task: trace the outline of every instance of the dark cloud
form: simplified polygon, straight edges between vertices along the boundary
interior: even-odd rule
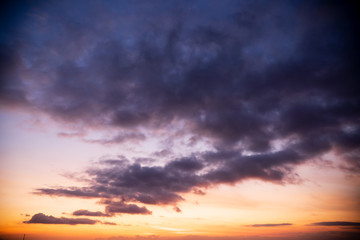
[[[84,224],[88,224],[92,225],[97,223],[97,221],[95,220],[84,218],[63,218],[65,217],[58,218],[51,216],[46,215],[42,213],[38,213],[38,214],[33,215],[29,221],[24,221],[24,223],[31,224],[39,223],[40,224],[64,224],[71,225]]]
[[[201,195],[205,195],[206,193],[200,189],[194,189],[193,192],[194,194]]]
[[[318,222],[310,224],[312,226],[339,226],[354,227],[358,227],[360,226],[360,222],[352,222],[338,221],[334,221],[332,222]]]
[[[166,165],[168,171],[171,171],[171,169],[174,169],[182,171],[195,171],[199,170],[203,168],[203,164],[198,160],[195,158],[184,158],[177,160],[173,161]]]
[[[102,224],[109,225],[118,225],[116,223],[112,222],[102,222]]]
[[[183,200],[182,194],[190,192],[204,193],[200,189],[223,183],[231,184],[248,179],[257,179],[276,183],[297,182],[295,167],[334,149],[344,161],[344,167],[358,173],[360,169],[360,124],[359,70],[358,65],[359,20],[352,4],[335,1],[228,1],[207,4],[203,1],[185,2],[181,4],[172,1],[157,2],[140,1],[81,4],[63,1],[38,7],[36,14],[12,42],[5,42],[0,49],[0,102],[2,106],[15,106],[42,112],[58,121],[95,129],[112,130],[112,137],[85,141],[102,144],[121,144],[127,141],[139,142],[168,132],[159,130],[170,129],[176,133],[167,138],[180,138],[189,133],[194,135],[189,141],[190,146],[206,142],[210,150],[200,152],[195,146],[189,153],[177,156],[170,150],[154,149],[156,161],[149,157],[133,163],[115,159],[87,171],[86,187],[39,188],[36,193],[57,196],[95,198],[107,201],[104,208],[113,213],[131,213],[150,214],[150,210],[132,203],[172,205]],[[74,12],[80,4],[82,10]]]
[[[150,211],[145,207],[140,207],[134,204],[127,204],[123,202],[105,201],[106,202],[103,202],[107,204],[106,208],[106,212],[110,213],[111,214],[117,213],[136,214],[142,214],[146,215],[151,214],[153,213]]]
[[[46,194],[52,196],[52,195],[57,196],[77,197],[86,198],[100,197],[101,196],[99,193],[95,192],[91,189],[87,188],[82,188],[70,187],[72,188],[60,189],[53,189],[49,188],[37,189],[37,191],[33,193],[38,194]]]
[[[200,22],[193,22],[193,27],[186,25],[186,20],[193,18],[185,11],[183,19],[175,19],[170,27],[155,26],[158,33],[156,39],[144,36],[143,28],[150,28],[134,22],[134,30],[129,33],[130,45],[115,37],[115,30],[107,32],[101,39],[95,35],[103,29],[90,28],[91,20],[84,9],[84,23],[78,22],[56,14],[49,18],[49,25],[58,20],[65,35],[63,39],[50,41],[45,46],[37,48],[38,58],[32,60],[26,47],[19,53],[9,53],[7,59],[14,59],[21,56],[29,61],[29,71],[39,75],[39,69],[49,78],[40,95],[32,96],[30,90],[13,80],[8,82],[14,85],[11,89],[17,89],[23,94],[14,94],[5,88],[4,95],[19,96],[27,95],[23,100],[55,117],[70,121],[78,121],[89,124],[134,128],[156,122],[161,126],[175,117],[193,122],[196,130],[225,143],[244,142],[250,150],[263,151],[270,149],[269,141],[280,134],[284,136],[339,126],[341,120],[354,115],[358,106],[357,96],[348,94],[356,89],[355,71],[350,71],[352,50],[354,24],[347,18],[341,18],[349,9],[345,6],[336,12],[330,4],[310,3],[282,5],[281,11],[274,8],[280,3],[268,3],[268,10],[259,4],[244,4],[244,10],[234,13],[236,4],[230,0],[221,12],[221,16],[225,19],[223,28]],[[68,41],[82,41],[73,35],[87,30],[84,36],[94,47],[89,50],[88,45],[81,46],[84,52],[76,51],[78,56],[63,56],[67,61],[47,62],[49,46],[57,52]],[[322,10],[333,14],[316,24],[308,24],[309,20]],[[18,60],[8,61],[2,69],[10,70],[22,65]],[[47,33],[52,37],[51,32],[40,32],[27,35],[29,40]],[[23,83],[37,84],[30,79],[18,79]],[[301,7],[313,9],[307,15],[301,11]],[[119,136],[114,141],[122,142],[125,137]],[[263,11],[272,10],[273,18]],[[293,17],[285,11],[295,10]],[[300,26],[307,24],[309,28],[300,30]],[[346,79],[346,84],[339,80],[340,76]],[[56,74],[47,76],[53,69]],[[153,19],[164,17],[162,13]],[[284,17],[287,21],[279,22]],[[335,26],[331,24],[339,20]]]
[[[282,223],[278,224],[259,224],[247,225],[245,226],[252,227],[275,227],[286,226],[290,226],[294,224],[291,223]]]
[[[172,209],[175,211],[179,213],[183,212],[182,211],[179,207],[176,206]]]
[[[139,213],[146,214],[151,212],[145,208],[140,208],[135,205],[126,205],[125,202],[130,202],[134,201],[146,204],[158,204],[162,205],[171,204],[184,200],[181,194],[193,191],[199,194],[205,194],[200,188],[205,188],[209,186],[221,183],[231,183],[247,179],[260,179],[265,181],[276,182],[289,181],[296,177],[291,174],[293,166],[300,162],[304,161],[305,157],[293,150],[289,151],[280,151],[272,153],[247,156],[237,153],[239,155],[216,152],[217,156],[226,156],[225,160],[220,158],[214,162],[213,161],[207,162],[206,157],[213,154],[209,152],[202,153],[195,157],[189,158],[180,158],[169,162],[164,166],[142,166],[137,163],[132,164],[127,161],[121,160],[103,160],[99,167],[88,169],[86,178],[88,186],[79,188],[75,187],[65,188],[43,188],[37,189],[36,193],[40,194],[58,196],[109,199],[102,202],[107,205],[107,213]],[[121,202],[112,202],[111,199],[121,199]]]
[[[304,157],[294,150],[285,150],[276,152],[261,154],[257,154],[249,156],[244,156],[240,154],[229,159],[224,162],[217,168],[205,174],[204,177],[208,183],[212,184],[225,183],[231,183],[251,178],[257,178],[265,181],[280,182],[287,177],[292,178],[291,171],[293,165],[304,161]]]
[[[171,154],[171,151],[167,149],[162,149],[164,150],[158,151],[152,154],[156,157],[165,157]]]
[[[12,107],[15,106],[22,106],[27,105],[27,101],[23,87],[24,87],[22,82],[17,71],[18,66],[21,61],[19,54],[13,49],[10,46],[0,43],[0,102],[0,106],[3,105]]]
[[[103,217],[107,217],[111,216],[111,215],[104,213],[103,213],[99,211],[93,212],[95,211],[91,211],[80,209],[82,210],[77,210],[72,213],[72,215],[77,216],[90,216]]]

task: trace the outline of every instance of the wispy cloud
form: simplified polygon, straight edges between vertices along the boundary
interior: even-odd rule
[[[116,223],[112,222],[102,222],[102,224],[109,225],[114,225],[112,226],[118,225]]]
[[[112,215],[109,215],[109,214],[98,211],[91,211],[80,209],[82,210],[77,210],[72,213],[72,215],[77,216],[89,216],[104,217],[108,217]]]
[[[294,224],[291,223],[280,223],[276,224],[259,224],[247,225],[245,226],[252,227],[277,227],[286,226],[290,226]]]
[[[330,222],[318,222],[310,224],[312,226],[343,226],[356,227],[360,227],[360,222],[354,222],[338,221],[334,221]]]
[[[359,232],[343,231],[324,231],[322,232],[295,232],[295,234],[290,236],[288,235],[279,235],[274,237],[272,236],[235,236],[231,237],[227,236],[207,236],[189,235],[181,236],[165,237],[153,235],[147,236],[126,237],[124,236],[114,236],[110,238],[98,238],[95,240],[146,240],[150,239],[159,240],[296,240],[300,239],[309,240],[358,240]]]

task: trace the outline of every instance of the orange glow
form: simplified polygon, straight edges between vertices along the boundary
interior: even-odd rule
[[[207,189],[205,195],[188,194],[184,195],[185,200],[178,205],[183,212],[178,213],[173,210],[171,206],[166,207],[162,206],[148,205],[149,209],[153,211],[153,215],[131,215],[123,214],[115,217],[99,218],[93,218],[102,221],[115,222],[116,226],[99,224],[91,225],[79,225],[73,226],[65,225],[23,224],[22,221],[29,219],[25,214],[33,215],[40,209],[49,215],[60,217],[72,217],[70,213],[76,209],[89,209],[93,211],[104,211],[94,200],[57,197],[43,197],[24,191],[28,186],[18,182],[10,182],[2,180],[2,199],[1,209],[4,217],[0,220],[2,234],[15,234],[21,232],[28,234],[30,239],[45,239],[45,236],[56,236],[60,239],[90,239],[94,236],[106,238],[113,236],[134,236],[134,234],[144,236],[149,235],[178,237],[191,235],[198,236],[259,236],[290,236],[302,232],[314,232],[334,230],[344,230],[340,227],[307,226],[308,224],[326,219],[346,220],[355,222],[360,220],[354,209],[358,209],[358,200],[354,201],[353,192],[348,192],[349,184],[359,184],[339,174],[335,180],[332,173],[328,178],[326,174],[321,176],[312,174],[316,172],[316,165],[305,165],[298,170],[303,172],[307,179],[307,183],[283,186],[256,181],[249,181],[232,186],[224,185]],[[248,225],[265,223],[290,223],[294,225],[274,227],[252,227]],[[314,183],[315,177],[324,177],[321,186]],[[343,195],[335,194],[343,190]],[[344,190],[341,186],[346,186]],[[22,195],[17,194],[22,191]]]

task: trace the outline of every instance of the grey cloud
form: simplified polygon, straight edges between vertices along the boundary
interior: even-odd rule
[[[280,182],[285,179],[286,176],[291,177],[292,166],[305,160],[300,154],[292,150],[286,150],[271,153],[259,154],[248,156],[243,156],[240,154],[224,161],[219,167],[205,174],[204,177],[210,184],[225,183],[230,183],[250,178],[258,178],[267,181]]]
[[[55,189],[47,188],[40,188],[38,189],[33,193],[38,194],[46,194],[52,196],[52,195],[57,196],[77,197],[86,198],[100,197],[101,195],[98,193],[93,191],[92,189],[84,188],[71,187],[69,188],[64,189],[58,188],[59,189],[53,188]]]
[[[2,106],[15,106],[40,111],[59,121],[100,129],[114,129],[114,138],[92,141],[101,144],[120,144],[126,141],[138,141],[146,139],[140,129],[151,133],[169,126],[180,135],[185,131],[201,136],[214,150],[200,153],[195,149],[186,156],[173,156],[165,166],[154,164],[150,167],[138,164],[111,162],[104,167],[95,167],[86,172],[88,176],[87,187],[38,188],[37,193],[58,196],[93,198],[119,201],[123,204],[138,202],[146,204],[172,204],[184,200],[181,194],[224,183],[231,184],[248,179],[258,179],[277,183],[292,182],[296,177],[295,166],[335,149],[352,171],[359,172],[360,92],[358,81],[359,23],[356,12],[350,3],[335,4],[331,1],[243,1],[225,1],[215,7],[202,1],[194,1],[199,7],[193,8],[191,2],[182,3],[181,14],[177,14],[179,5],[171,1],[160,2],[164,8],[157,8],[158,2],[111,2],[104,4],[101,13],[97,9],[99,3],[95,1],[73,14],[69,2],[62,1],[39,9],[40,13],[48,14],[46,23],[36,18],[29,21],[26,32],[20,31],[18,40],[0,47],[0,72],[1,76],[0,101]],[[277,149],[273,145],[273,141],[285,141],[290,138],[297,139]],[[185,123],[182,130],[176,125],[177,120]],[[160,152],[154,157],[163,157],[168,153]],[[124,211],[132,211],[125,205],[119,207]],[[321,16],[321,21],[313,21]]]
[[[102,224],[109,225],[118,225],[116,223],[112,222],[102,222]]]
[[[286,226],[290,226],[294,224],[291,223],[281,223],[277,224],[259,224],[247,225],[245,226],[252,227],[277,227]]]
[[[242,141],[248,142],[249,150],[266,151],[269,147],[269,142],[279,132],[285,135],[314,130],[319,126],[321,132],[324,127],[338,127],[339,121],[345,114],[354,113],[358,102],[355,95],[348,113],[341,111],[348,103],[340,103],[349,99],[347,93],[356,86],[350,71],[343,65],[335,69],[324,69],[322,75],[313,76],[315,72],[325,64],[336,64],[340,61],[351,61],[345,56],[350,53],[344,43],[335,41],[343,30],[326,24],[310,28],[304,33],[296,31],[291,24],[297,25],[311,17],[300,13],[293,18],[270,7],[276,16],[290,18],[288,22],[277,27],[275,19],[264,25],[261,13],[265,9],[255,4],[245,7],[250,10],[236,13],[235,23],[228,19],[225,23],[227,28],[223,29],[196,23],[194,28],[176,22],[172,28],[160,29],[159,44],[141,34],[137,34],[130,47],[125,47],[123,42],[113,37],[111,31],[105,35],[103,41],[98,41],[90,51],[81,65],[71,60],[65,61],[53,66],[49,63],[43,67],[49,70],[56,69],[55,78],[51,78],[43,93],[29,103],[52,115],[70,121],[79,121],[89,124],[118,126],[122,128],[130,128],[141,125],[146,126],[154,121],[159,123],[177,116],[196,123],[195,130],[227,143]],[[299,39],[293,47],[297,54],[292,54],[289,61],[270,60],[261,71],[255,69],[251,71],[245,68],[258,53],[252,42],[257,41],[264,44],[262,51],[270,50],[266,43],[289,43],[297,35]],[[336,97],[338,110],[333,114],[327,105],[305,104],[303,99],[297,97],[303,95],[316,96],[322,102],[326,102],[332,97]],[[318,46],[325,37],[329,37],[329,50],[319,52]],[[235,27],[239,22],[253,34],[245,36]],[[348,81],[346,86],[338,82],[334,74],[344,74]],[[316,30],[322,30],[326,36],[307,36]],[[276,126],[279,119],[271,115],[279,111],[283,126]],[[281,41],[274,41],[275,32],[285,38]],[[275,135],[271,132],[267,132],[266,127],[276,127]],[[283,9],[292,9],[297,6],[293,5],[283,5]],[[45,49],[40,49],[41,57],[46,57]],[[84,28],[75,24],[75,32]],[[309,4],[315,9],[322,6],[318,4]],[[327,19],[330,23],[339,16],[334,15],[333,19]],[[231,15],[230,7],[223,10]],[[172,73],[172,69],[179,69],[176,74]],[[265,56],[259,55],[260,60],[264,61]],[[136,26],[139,32],[143,26]],[[68,38],[72,39],[74,34],[69,34]],[[330,62],[323,62],[328,56]],[[351,33],[345,32],[344,38]],[[305,46],[307,51],[300,51]],[[184,17],[192,18],[185,13]],[[36,72],[37,68],[29,69]],[[17,66],[15,61],[11,66]],[[270,17],[266,14],[263,18]]]
[[[82,210],[77,210],[72,213],[72,215],[77,216],[87,216],[104,217],[108,217],[112,215],[98,211],[91,211],[80,209]]]
[[[176,206],[172,209],[175,211],[179,213],[183,212],[182,211],[179,207]]]
[[[216,154],[220,157],[225,155],[226,161],[217,160],[215,163],[213,161],[207,162],[206,157],[212,153],[206,152],[195,157],[175,159],[171,161],[164,166],[142,166],[138,163],[132,164],[126,161],[112,159],[107,161],[102,159],[101,166],[92,168],[87,171],[87,187],[79,188],[74,187],[66,188],[47,188],[37,189],[37,194],[73,197],[83,197],[103,199],[109,199],[102,202],[106,205],[108,213],[139,211],[139,213],[149,213],[148,209],[140,208],[133,206],[131,210],[126,203],[135,201],[146,204],[157,204],[162,205],[173,204],[183,200],[182,193],[193,192],[202,195],[205,193],[200,189],[221,183],[232,183],[238,181],[249,179],[259,179],[272,182],[281,182],[291,180],[293,166],[305,160],[304,156],[292,150],[263,154],[248,156],[240,154]],[[121,199],[121,201],[114,205],[110,199]]]
[[[177,160],[173,161],[166,165],[166,168],[169,169],[176,169],[182,171],[195,171],[199,170],[203,168],[203,164],[198,160],[195,158],[184,158]]]
[[[156,157],[165,157],[171,154],[171,151],[167,149],[163,149],[163,150],[155,152],[152,154]]]
[[[142,214],[146,215],[151,214],[153,213],[145,207],[140,207],[134,204],[127,204],[123,202],[106,201],[105,203],[107,204],[106,208],[106,212],[110,213],[111,214],[117,213],[136,214]]]
[[[85,141],[91,143],[96,143],[105,145],[110,144],[119,144],[124,142],[129,141],[137,142],[142,141],[146,139],[145,135],[141,133],[122,133],[110,138],[91,140],[86,139]]]
[[[26,94],[24,90],[24,86],[17,71],[20,64],[21,66],[21,56],[10,47],[0,42],[0,77],[1,75],[0,82],[0,106],[20,106],[22,107],[27,104]]]
[[[61,132],[57,134],[60,137],[68,138],[79,137],[83,137],[85,134],[82,132],[69,132],[71,133],[65,132]]]
[[[24,223],[31,224],[65,224],[69,225],[86,224],[92,225],[97,223],[97,221],[95,220],[84,218],[63,218],[65,217],[58,218],[51,216],[46,215],[42,213],[38,213],[38,214],[33,215],[29,221],[24,221]]]
[[[338,221],[335,221],[331,222],[318,222],[310,224],[312,226],[335,226],[358,227],[360,226],[360,222],[354,222]]]

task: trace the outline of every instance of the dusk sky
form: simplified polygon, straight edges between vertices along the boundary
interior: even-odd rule
[[[359,45],[360,13],[354,1],[314,0],[177,0],[94,0],[18,1],[1,2],[0,21],[0,240],[24,239],[29,240],[309,240],[360,239],[360,122]]]

